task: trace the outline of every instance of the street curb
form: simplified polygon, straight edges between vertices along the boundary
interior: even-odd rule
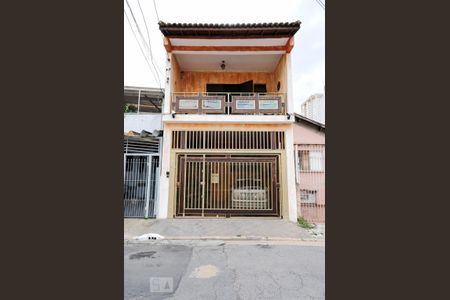
[[[325,243],[325,239],[296,238],[276,237],[244,236],[240,237],[236,236],[177,236],[173,237],[167,236],[163,239],[144,241],[135,240],[135,239],[124,238],[124,243],[152,243],[164,241],[212,241],[251,241],[255,242],[259,241],[264,242],[264,241],[277,242],[304,242]]]

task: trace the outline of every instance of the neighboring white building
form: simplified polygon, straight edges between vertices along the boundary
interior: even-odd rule
[[[158,199],[160,171],[160,153],[162,142],[162,112],[163,106],[164,90],[158,88],[138,87],[124,86],[124,138],[123,142],[124,150],[124,192],[123,196],[124,202],[124,217],[142,218],[151,217],[155,217]]]
[[[322,124],[325,124],[325,95],[320,93],[318,93],[309,97],[301,106],[301,114],[309,119],[316,121]]]

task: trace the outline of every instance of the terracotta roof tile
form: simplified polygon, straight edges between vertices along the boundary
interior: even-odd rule
[[[160,30],[165,37],[194,36],[214,36],[218,37],[235,36],[240,36],[244,37],[253,36],[292,36],[299,30],[301,22],[299,21],[291,22],[259,23],[233,23],[235,24],[225,23],[220,24],[204,23],[166,23],[160,20],[159,25]]]

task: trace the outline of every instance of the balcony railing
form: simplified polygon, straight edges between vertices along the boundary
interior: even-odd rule
[[[286,93],[243,93],[239,92],[219,93],[216,92],[212,93],[199,92],[195,93],[183,92],[172,93],[171,102],[171,110],[179,114],[237,114],[260,115],[282,115],[286,114]]]

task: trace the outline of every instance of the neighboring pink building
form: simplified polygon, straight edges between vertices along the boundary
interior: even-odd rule
[[[325,223],[325,125],[309,119],[301,115],[295,114],[294,135],[294,155],[296,167],[296,178],[297,206],[298,216],[303,216],[308,222],[317,223]]]

